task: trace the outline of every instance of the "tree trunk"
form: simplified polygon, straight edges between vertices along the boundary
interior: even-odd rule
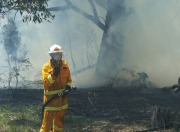
[[[103,35],[98,58],[97,62],[96,71],[95,73],[97,77],[99,77],[103,79],[110,79],[112,80],[120,67],[122,63],[122,53],[124,42],[121,28],[122,29],[125,16],[126,15],[125,10],[124,0],[108,0],[108,8],[106,17],[105,28]]]
[[[7,59],[9,71],[8,76],[8,88],[12,89],[11,88],[11,84],[12,76],[12,70],[11,72],[12,68],[11,70],[11,64],[9,55],[7,55]]]

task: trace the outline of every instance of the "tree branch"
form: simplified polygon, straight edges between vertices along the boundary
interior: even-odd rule
[[[70,2],[70,0],[65,0],[65,1],[67,4],[68,5],[72,8],[71,9],[83,16],[91,21],[95,24],[101,29],[104,31],[105,29],[105,25],[99,21],[100,20],[95,18],[97,17],[95,17],[91,15],[90,15],[77,7]]]
[[[99,20],[97,11],[95,5],[94,6],[93,0],[88,0],[88,1],[90,4],[92,8],[93,12],[95,18]]]
[[[72,8],[68,5],[64,5],[66,6],[55,7],[47,8],[48,11],[62,11],[67,10]]]

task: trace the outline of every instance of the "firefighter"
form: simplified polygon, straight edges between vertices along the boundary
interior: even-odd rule
[[[56,44],[55,44],[51,46],[48,53],[51,58],[48,62],[43,65],[42,70],[42,80],[44,88],[44,94],[43,101],[44,103],[55,94],[59,93],[65,89],[66,88],[71,88],[71,85],[72,81],[69,67],[65,60],[62,60],[63,51],[62,51],[60,46]],[[41,132],[50,132],[51,128],[53,132],[63,132],[64,122],[63,120],[64,118],[65,113],[68,107],[68,95],[64,95],[66,96],[61,96],[57,98],[52,101],[44,108],[44,112],[43,116],[42,125],[40,131]]]

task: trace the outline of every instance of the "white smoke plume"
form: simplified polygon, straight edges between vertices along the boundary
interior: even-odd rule
[[[171,85],[177,83],[177,79],[180,75],[180,48],[179,44],[180,40],[180,16],[179,12],[180,0],[125,0],[126,4],[125,5],[128,11],[130,9],[131,13],[126,17],[123,27],[119,27],[123,25],[116,22],[110,31],[116,30],[117,32],[123,33],[124,38],[123,61],[122,67],[137,67],[139,71],[145,72],[149,75],[149,79],[153,82],[161,86]],[[35,75],[40,72],[42,66],[49,58],[47,53],[51,45],[55,43],[60,44],[65,52],[64,58],[68,61],[72,72],[74,69],[71,59],[69,44],[72,44],[72,51],[76,67],[75,71],[88,65],[87,52],[92,56],[90,63],[96,63],[103,32],[98,27],[88,20],[71,10],[67,11],[53,13],[56,15],[55,19],[51,23],[45,22],[40,24],[28,23],[23,23],[20,17],[16,16],[16,20],[20,34],[21,32],[22,43],[27,45],[28,50],[28,55],[34,67],[34,68],[25,75],[27,79],[33,80]],[[73,78],[78,84],[91,85],[91,80],[89,74],[73,76]],[[81,0],[73,1],[78,7],[87,12],[92,14],[92,11],[87,1]],[[97,4],[96,5],[100,17],[105,19],[106,10]],[[50,7],[64,4],[58,1],[50,2]],[[1,59],[1,66],[5,65],[5,61]],[[4,55],[2,50],[1,55],[2,57]],[[93,74],[93,71],[89,72]]]
[[[161,86],[165,86],[170,85],[177,83],[178,77],[180,77],[180,44],[179,46],[180,38],[180,16],[179,11],[180,1],[176,0],[136,0],[130,1],[132,0],[127,0],[126,3],[128,8],[132,9],[133,11],[126,21],[126,28],[124,31],[125,38],[124,57],[124,66],[135,66],[142,71],[146,72],[149,76],[152,81]]]

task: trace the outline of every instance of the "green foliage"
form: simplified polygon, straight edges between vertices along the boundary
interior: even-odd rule
[[[48,12],[47,6],[48,8],[48,1],[50,0],[2,0],[0,4],[0,10],[1,16],[7,15],[5,14],[14,9],[17,13],[18,11],[22,17],[23,22],[25,22],[32,21],[36,23],[36,22],[41,23],[43,20],[50,21],[49,19],[54,19],[55,16],[49,11]]]

